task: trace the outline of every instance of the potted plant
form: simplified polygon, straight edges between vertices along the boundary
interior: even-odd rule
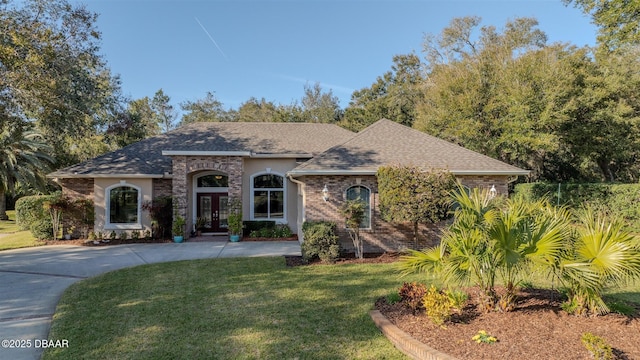
[[[204,217],[199,217],[196,219],[195,226],[196,232],[196,236],[201,236],[202,232],[203,228],[204,229],[207,219]]]
[[[176,213],[174,216],[172,227],[173,238],[174,242],[179,243],[183,242],[184,238],[184,231],[185,219],[181,216]]]
[[[64,236],[65,240],[70,240],[72,237],[75,230],[75,226],[72,226],[68,227]]]
[[[235,242],[240,241],[240,236],[242,232],[243,227],[242,214],[242,206],[239,200],[234,199],[229,201],[228,229],[230,237],[230,241]]]

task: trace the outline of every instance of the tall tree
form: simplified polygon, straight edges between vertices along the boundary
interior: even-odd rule
[[[0,90],[3,95],[2,101],[8,101],[21,118],[34,120],[38,128],[52,148],[60,166],[76,161],[69,151],[72,146],[68,139],[90,136],[103,124],[111,104],[118,102],[119,80],[111,75],[99,52],[100,35],[95,26],[97,15],[80,6],[71,5],[65,0],[27,0],[23,2],[1,1],[0,6]],[[0,115],[7,118],[7,113]]]
[[[346,128],[358,131],[379,120],[385,118],[408,126],[412,125],[416,115],[415,110],[416,104],[422,96],[420,89],[424,83],[424,72],[423,65],[418,56],[414,54],[407,55],[397,55],[393,57],[392,70],[377,78],[376,82],[369,87],[354,92],[351,97],[351,101],[345,112],[341,125]]]
[[[631,47],[611,52],[597,51],[595,55],[585,52],[580,58],[574,57],[570,71],[573,82],[566,87],[572,91],[571,98],[562,105],[562,113],[566,118],[561,127],[564,142],[581,167],[581,171],[587,176],[599,180],[637,182],[640,176],[640,166],[637,162],[640,152],[640,49]]]
[[[155,112],[151,107],[151,100],[147,97],[135,100],[129,102],[126,109],[118,111],[109,123],[105,134],[109,143],[118,148],[123,147],[151,136],[160,134],[161,128],[161,123],[165,119],[164,114]]]
[[[325,123],[335,123],[341,118],[341,110],[339,104],[339,99],[330,91],[324,93],[319,83],[316,83],[312,86],[305,84],[304,89],[304,95],[301,102],[302,104],[302,122]]]
[[[584,12],[592,17],[593,23],[599,27],[598,42],[607,49],[612,50],[625,45],[636,45],[640,44],[640,2],[631,0],[562,0],[566,5],[573,4]]]
[[[186,112],[181,118],[180,125],[190,124],[196,122],[218,122],[231,120],[228,116],[227,112],[223,109],[223,104],[216,98],[214,93],[210,92],[207,92],[206,97],[195,101],[188,101],[180,105],[182,110]]]
[[[276,121],[277,107],[271,102],[267,101],[263,98],[259,100],[253,97],[252,97],[239,107],[235,116],[236,121],[247,122],[267,122]]]
[[[439,36],[428,36],[425,40],[425,51],[428,61],[429,74],[424,90],[424,99],[418,104],[415,128],[449,140],[471,149],[521,167],[531,169],[533,179],[554,178],[576,174],[575,165],[562,144],[563,134],[560,129],[567,117],[562,108],[574,95],[572,68],[581,64],[581,56],[575,55],[578,49],[562,44],[545,45],[546,36],[537,27],[535,19],[516,19],[507,23],[500,33],[493,27],[478,28],[480,18],[455,19]]]
[[[23,125],[19,119],[13,123],[0,126],[0,220],[7,220],[6,207],[6,195],[12,193],[17,183],[40,189],[44,188],[44,174],[53,162],[53,158],[49,154],[52,150],[40,134],[30,129],[29,125]]]
[[[167,132],[171,130],[176,126],[174,122],[177,117],[177,114],[174,108],[170,103],[170,97],[164,93],[163,89],[159,89],[154,95],[153,99],[151,100],[150,107],[155,113],[158,118],[158,122],[160,125],[162,132]]]

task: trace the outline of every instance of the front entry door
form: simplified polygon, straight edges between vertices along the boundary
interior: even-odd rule
[[[227,232],[228,224],[228,193],[197,193],[197,217],[201,217],[205,218],[205,224],[203,232]]]

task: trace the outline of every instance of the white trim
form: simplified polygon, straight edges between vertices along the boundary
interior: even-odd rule
[[[308,158],[310,159],[314,157],[314,155],[309,153],[297,153],[299,154],[293,153],[275,154],[265,153],[252,153],[251,156],[253,158]]]
[[[162,153],[163,156],[251,156],[251,151],[193,151],[171,150],[163,150]]]
[[[255,173],[250,176],[250,192],[249,196],[250,200],[250,220],[269,220],[276,221],[276,223],[280,223],[285,224],[288,222],[287,213],[287,207],[288,203],[287,194],[287,179],[286,175],[278,172],[271,171],[269,172],[265,170]],[[282,177],[283,181],[282,180],[283,185],[282,189],[283,195],[283,218],[271,218],[270,215],[266,218],[256,218],[254,211],[254,193],[256,189],[254,189],[254,178],[263,175],[276,175]],[[256,190],[273,191],[280,191],[280,188],[267,188],[263,189],[258,189]]]
[[[531,171],[527,170],[515,170],[493,171],[489,170],[485,171],[471,170],[450,170],[451,173],[455,175],[496,175],[505,176],[512,175],[516,176],[521,175],[529,175]]]
[[[142,199],[142,189],[138,186],[127,182],[121,179],[118,183],[108,186],[105,190],[105,222],[104,229],[107,230],[139,230],[143,229],[142,222],[141,213]],[[110,221],[110,205],[111,197],[110,193],[113,189],[122,187],[129,187],[133,188],[138,192],[137,201],[137,223],[130,223],[122,224],[118,223],[112,224]]]
[[[366,188],[369,193],[368,199],[369,215],[368,220],[369,218],[369,226],[361,229],[366,230],[371,230],[373,221],[372,216],[372,202],[371,200],[372,192],[370,188],[364,185],[360,184],[355,184],[357,185],[352,185],[348,187],[344,190],[344,196],[345,200],[349,200],[347,197],[347,193],[349,189],[357,187]]]
[[[172,175],[168,174],[163,175],[161,174],[123,174],[119,173],[109,174],[97,174],[93,173],[85,174],[60,174],[52,173],[45,176],[48,178],[56,179],[59,178],[119,178],[129,178],[133,179],[148,178],[172,178]]]
[[[376,175],[377,171],[367,170],[297,170],[288,171],[287,175],[294,177],[298,176],[311,175]]]
[[[192,228],[195,228],[195,224],[197,217],[197,195],[200,193],[228,193],[229,187],[197,187],[197,180],[201,177],[211,175],[221,175],[229,177],[229,174],[219,171],[203,171],[192,176],[192,217]],[[226,234],[225,232],[220,234]],[[217,233],[211,233],[214,234],[219,234]]]
[[[295,169],[286,173],[293,177],[309,175],[376,175],[377,171],[367,170],[296,170]],[[495,171],[489,170],[485,171],[479,170],[448,170],[454,175],[488,175],[505,176],[512,175],[516,176],[523,175],[529,175],[531,171],[525,170],[513,170]]]

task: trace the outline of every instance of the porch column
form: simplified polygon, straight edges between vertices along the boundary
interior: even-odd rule
[[[187,201],[188,197],[187,168],[187,161],[186,156],[172,156],[172,193],[174,210],[185,219],[187,219]],[[183,236],[188,237],[186,226],[185,227]]]

